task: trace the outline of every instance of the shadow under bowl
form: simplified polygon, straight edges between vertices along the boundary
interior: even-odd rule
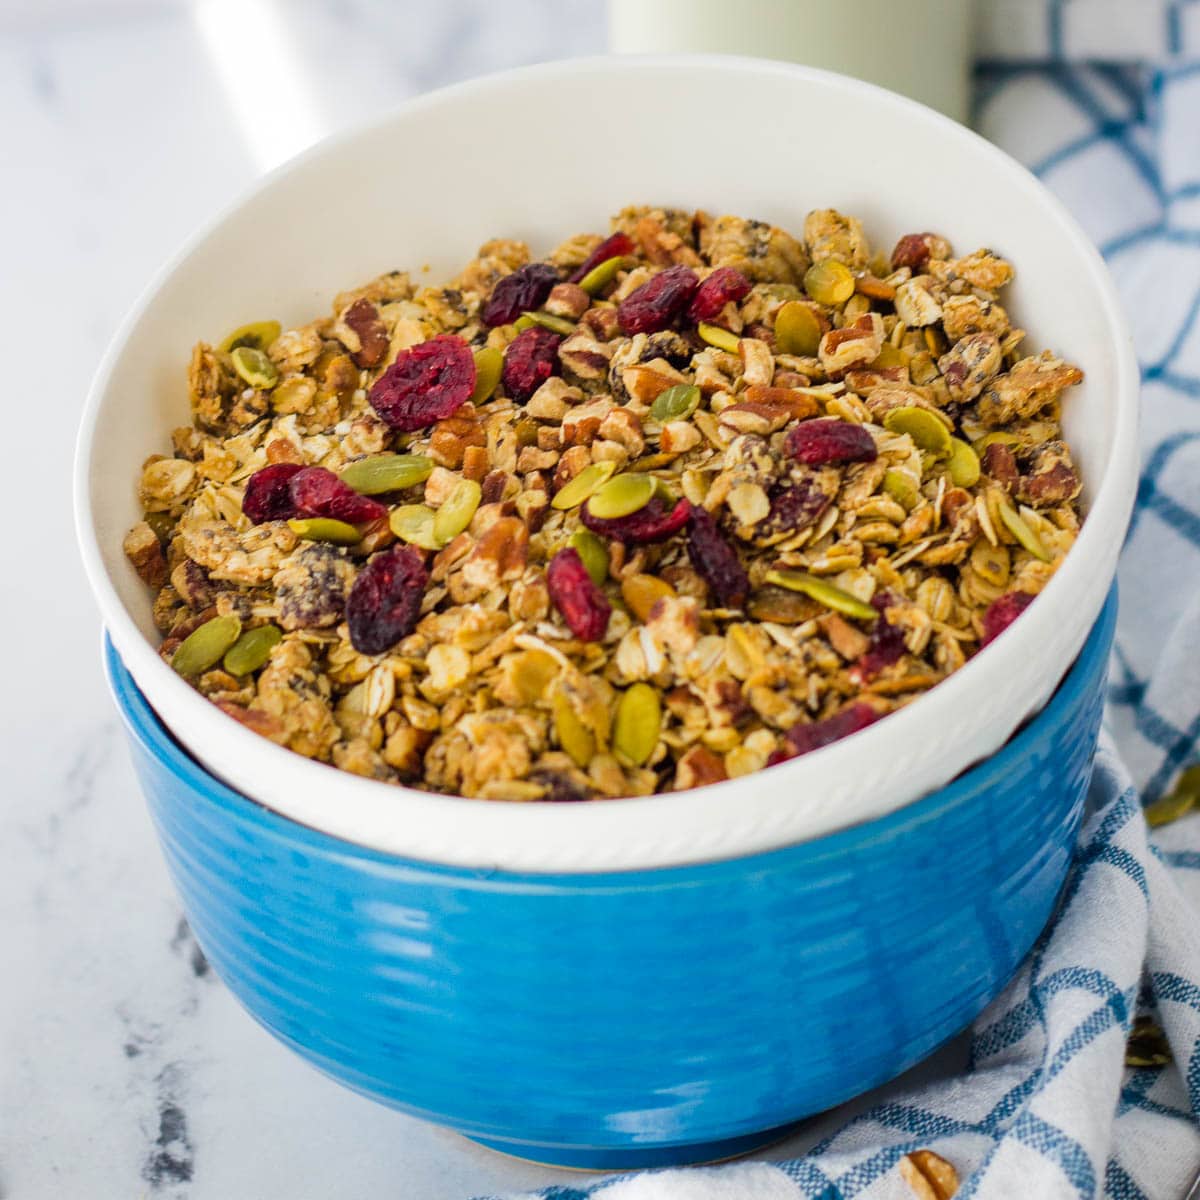
[[[167,862],[197,940],[221,979],[260,1024],[327,1075],[365,1095],[517,1156],[562,1166],[609,1169],[706,1161],[741,1153],[778,1137],[788,1125],[897,1077],[961,1030],[1001,991],[1046,924],[1068,871],[1095,752],[1116,609],[1114,592],[1052,701],[996,753],[934,793],[876,820],[770,852],[680,867],[599,874],[517,874],[407,860],[302,826],[233,791],[202,768],[172,739],[108,643],[106,667]]]

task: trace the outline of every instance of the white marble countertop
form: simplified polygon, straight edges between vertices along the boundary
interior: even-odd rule
[[[7,235],[0,267],[0,323],[6,342],[8,423],[0,482],[0,509],[9,515],[0,603],[6,646],[6,684],[0,704],[0,922],[4,967],[0,989],[0,1198],[304,1199],[377,1196],[411,1200],[454,1200],[568,1180],[564,1174],[508,1160],[351,1094],[303,1065],[248,1018],[213,976],[191,937],[164,869],[100,672],[98,619],[76,560],[70,517],[70,462],[77,419],[92,371],[123,312],[159,264],[189,232],[270,166],[313,140],[426,88],[500,67],[603,48],[603,14],[598,0],[403,0],[211,0],[198,6],[170,0],[0,0],[0,209]],[[771,1154],[796,1153],[816,1128]],[[922,1072],[937,1071],[958,1056],[952,1050]]]

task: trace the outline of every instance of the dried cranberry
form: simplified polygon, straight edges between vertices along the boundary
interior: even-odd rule
[[[402,351],[371,388],[368,399],[376,412],[391,428],[404,432],[416,431],[451,416],[470,398],[475,386],[476,372],[473,354],[466,341],[454,335],[443,334]]]
[[[721,313],[727,303],[737,303],[751,291],[752,284],[742,273],[731,267],[718,267],[701,282],[692,299],[688,311],[688,317],[692,322],[710,321]]]
[[[580,512],[582,523],[595,533],[629,544],[649,544],[663,541],[682,529],[687,522],[692,507],[686,499],[680,499],[670,510],[659,497],[654,496],[643,508],[628,516],[617,518],[599,518],[592,515],[585,503]]]
[[[792,484],[777,486],[770,493],[770,510],[766,518],[754,528],[758,539],[773,539],[782,534],[797,532],[815,523],[826,511],[836,490],[836,485],[819,477],[815,477]]]
[[[289,485],[292,477],[305,468],[300,464],[282,462],[262,468],[249,477],[245,489],[242,505],[243,513],[254,524],[260,524],[268,521],[288,519],[297,516],[297,508],[290,494]]]
[[[878,452],[873,437],[863,426],[835,418],[821,418],[801,422],[792,429],[786,438],[786,451],[795,459],[807,465],[816,466],[854,462],[867,462],[876,460]]]
[[[618,307],[618,319],[622,333],[629,337],[639,333],[653,333],[670,327],[683,315],[699,285],[698,277],[689,267],[678,265],[663,270],[622,300]]]
[[[501,379],[506,392],[510,398],[522,403],[528,400],[546,380],[556,373],[558,366],[558,348],[563,338],[549,330],[535,326],[523,331],[505,350]]]
[[[891,261],[893,269],[908,267],[915,271],[924,267],[930,256],[931,242],[935,235],[930,232],[905,235],[899,239],[892,253]]]
[[[690,515],[688,530],[688,547],[689,557],[694,567],[710,586],[722,606],[728,608],[741,608],[749,591],[749,578],[735,549],[723,536],[711,515],[703,508],[694,508]]]
[[[774,753],[767,762],[769,766],[821,748],[868,727],[878,719],[879,714],[867,704],[856,701],[824,720],[794,725],[785,735],[785,748]]]
[[[983,637],[981,647],[989,644],[1009,627],[1025,610],[1034,601],[1034,596],[1023,592],[1016,591],[1002,594],[988,607],[983,616]]]
[[[559,272],[552,266],[541,262],[528,264],[503,277],[497,282],[483,307],[481,316],[484,324],[490,327],[512,323],[524,312],[537,309],[544,303],[554,285],[560,282]]]
[[[578,552],[572,548],[565,548],[556,554],[547,567],[547,585],[551,599],[576,638],[587,643],[603,639],[611,613],[611,607],[607,599],[588,573]]]
[[[577,283],[596,267],[612,258],[632,254],[635,248],[632,239],[624,232],[617,232],[600,243],[580,266],[569,276],[569,282]]]
[[[569,778],[557,772],[549,770],[532,771],[529,778],[532,782],[540,783],[547,789],[541,800],[548,802],[576,802],[588,800],[590,797],[588,793],[577,785]]]
[[[850,672],[851,681],[857,686],[861,686],[874,678],[887,667],[899,661],[906,649],[903,629],[886,621],[884,614],[893,601],[892,595],[886,591],[875,594],[871,602],[880,615],[871,630],[868,648],[856,662]]]
[[[294,474],[289,483],[291,498],[296,510],[304,516],[329,518],[353,524],[363,524],[387,518],[388,510],[384,505],[356,492],[329,470],[319,467],[307,467]]]
[[[413,548],[397,544],[374,555],[357,575],[346,602],[345,613],[352,644],[360,653],[373,655],[385,652],[410,633],[417,623],[429,575],[420,554]]]

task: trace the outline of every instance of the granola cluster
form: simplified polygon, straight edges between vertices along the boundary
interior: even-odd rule
[[[335,298],[332,314],[286,332],[269,320],[195,347],[188,374],[193,423],[174,432],[174,455],[146,461],[138,489],[146,517],[125,538],[128,559],[152,588],[162,656],[232,718],[293,751],[366,777],[447,793],[501,800],[581,800],[677,790],[743,775],[850,734],[934,687],[1018,616],[1049,579],[1078,534],[1080,482],[1060,429],[1060,396],[1083,375],[1048,352],[1028,356],[999,299],[1013,266],[986,248],[960,257],[931,232],[904,236],[889,257],[872,253],[859,220],[829,209],[808,213],[801,236],[740,217],[640,207],[618,213],[609,236],[579,234],[536,263],[522,241],[491,240],[448,286],[425,286],[396,271]]]

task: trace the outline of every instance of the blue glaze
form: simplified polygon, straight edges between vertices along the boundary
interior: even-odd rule
[[[1081,655],[1049,705],[1001,751],[936,793],[883,818],[806,843],[745,858],[677,868],[596,875],[516,875],[412,862],[337,840],[268,811],[224,786],[197,765],[167,734],[109,645],[106,666],[164,851],[194,933],[217,973],[257,1021],[323,1071],[360,1092],[516,1155],[568,1166],[625,1167],[706,1160],[740,1152],[781,1135],[787,1125],[897,1076],[967,1025],[1006,983],[1048,919],[1070,863],[1097,737],[1117,602],[1111,596]]]

